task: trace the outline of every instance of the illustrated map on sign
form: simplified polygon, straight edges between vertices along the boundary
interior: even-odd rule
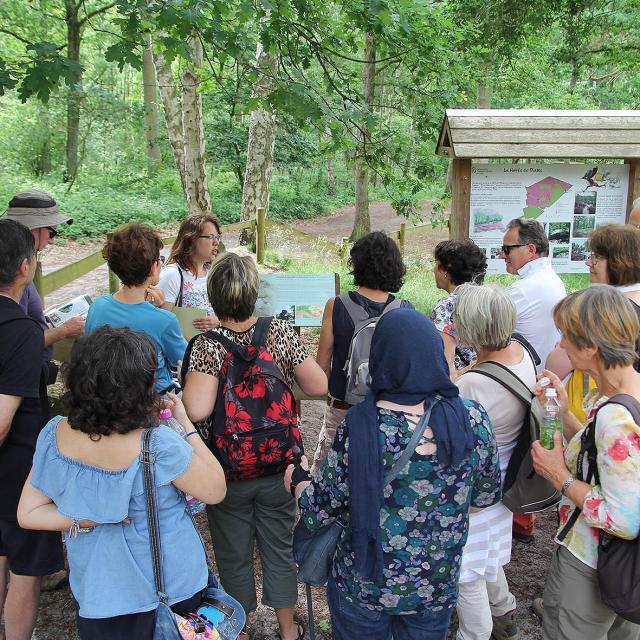
[[[526,187],[527,196],[526,199],[526,205],[523,209],[523,214],[525,218],[537,218],[544,213],[546,208],[552,205],[570,189],[572,185],[566,182],[551,176],[545,178]]]

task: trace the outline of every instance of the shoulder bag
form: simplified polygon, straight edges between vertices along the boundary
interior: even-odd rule
[[[204,544],[185,500],[185,509],[190,516],[203,546],[209,569],[209,577],[207,586],[204,591],[201,604],[196,612],[182,615],[174,613],[168,603],[168,597],[165,591],[162,563],[162,553],[157,505],[157,497],[154,479],[154,464],[157,454],[150,449],[152,428],[147,428],[143,434],[140,461],[142,462],[149,533],[155,585],[160,600],[157,610],[153,640],[232,640],[236,640],[243,628],[246,620],[245,612],[240,604],[225,592],[219,584],[211,568],[211,564]]]

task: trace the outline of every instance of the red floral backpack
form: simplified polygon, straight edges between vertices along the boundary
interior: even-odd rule
[[[207,337],[220,343],[227,351],[220,371],[217,397],[212,417],[212,426],[209,445],[223,467],[227,481],[237,481],[282,473],[293,460],[293,446],[303,449],[298,424],[297,405],[292,391],[272,356],[266,349],[265,344],[272,318],[264,317],[257,320],[251,343],[245,347],[217,332],[211,331],[204,333]],[[191,342],[183,360],[188,364]]]

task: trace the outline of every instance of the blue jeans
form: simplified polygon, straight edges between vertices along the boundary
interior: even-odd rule
[[[327,594],[332,626],[332,640],[351,640],[358,638],[369,640],[424,640],[446,640],[449,625],[453,609],[451,608],[435,613],[426,610],[420,613],[405,615],[389,615],[378,611],[374,611],[349,603],[338,590],[332,577],[329,577],[327,589]]]

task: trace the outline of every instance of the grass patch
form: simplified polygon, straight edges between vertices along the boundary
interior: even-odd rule
[[[398,295],[412,302],[416,309],[425,314],[430,315],[435,305],[446,293],[436,287],[431,260],[427,258],[406,258],[407,273],[404,284]],[[319,252],[316,258],[300,260],[288,256],[284,257],[272,251],[267,251],[267,263],[275,267],[291,273],[309,274],[322,273],[338,273],[340,277],[341,292],[345,292],[354,289],[353,278],[349,273],[345,261],[338,261],[333,253],[325,252]],[[589,285],[589,274],[560,274],[569,294]],[[487,276],[485,282],[508,286],[517,279],[513,276],[505,274]]]

